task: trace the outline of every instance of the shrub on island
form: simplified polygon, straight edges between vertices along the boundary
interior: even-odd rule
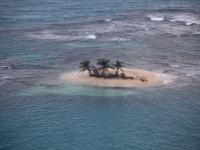
[[[134,79],[138,79],[143,82],[145,82],[148,80],[144,77],[137,77],[127,76],[122,68],[123,68],[125,63],[122,61],[117,60],[113,63],[111,63],[109,59],[105,58],[99,58],[98,60],[97,58],[96,66],[91,64],[89,60],[83,60],[81,61],[79,66],[80,72],[84,72],[87,71],[90,77],[94,77],[107,79],[118,78],[125,79],[129,79],[133,80]],[[112,70],[114,71],[111,71]]]

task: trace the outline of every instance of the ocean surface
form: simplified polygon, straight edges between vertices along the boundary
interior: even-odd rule
[[[200,150],[200,0],[194,0],[75,0],[14,0],[0,0],[0,150]],[[126,67],[139,68],[169,74],[174,78],[166,78],[166,84],[158,87],[140,88],[107,88],[74,84],[64,83],[59,80],[59,76],[63,73],[78,70],[79,61],[83,59],[90,59],[93,64],[98,57],[104,57],[114,60],[118,59],[126,62]]]

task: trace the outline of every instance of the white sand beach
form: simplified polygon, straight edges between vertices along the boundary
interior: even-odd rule
[[[78,72],[80,71],[76,71],[62,74],[60,77],[59,77],[61,81],[78,83],[83,84],[98,86],[107,87],[146,87],[157,86],[169,83],[171,81],[167,79],[167,75],[158,73],[156,72],[148,71],[140,69],[123,68],[124,72],[125,72],[126,76],[133,77],[133,79],[112,78],[104,79],[105,78],[90,77],[87,72],[81,73]],[[141,78],[145,78],[146,80],[147,81],[142,81]],[[108,70],[111,72],[112,72],[112,70]]]

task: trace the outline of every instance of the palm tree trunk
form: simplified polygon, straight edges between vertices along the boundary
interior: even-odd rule
[[[89,74],[90,77],[91,75],[91,70],[88,70]]]
[[[91,76],[91,72],[89,70],[89,76]]]
[[[105,77],[105,70],[104,68],[102,73],[103,77]]]

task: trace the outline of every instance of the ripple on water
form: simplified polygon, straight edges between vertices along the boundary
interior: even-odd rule
[[[31,87],[22,91],[19,91],[21,92],[17,94],[20,96],[34,96],[38,95],[55,94],[67,95],[76,96],[109,96],[113,97],[118,96],[124,96],[134,94],[135,91],[132,89],[124,88],[126,89],[116,88],[105,88],[88,86],[72,85],[64,85],[66,86],[62,86],[58,87],[59,86],[48,88],[50,87],[42,86],[37,86]]]

